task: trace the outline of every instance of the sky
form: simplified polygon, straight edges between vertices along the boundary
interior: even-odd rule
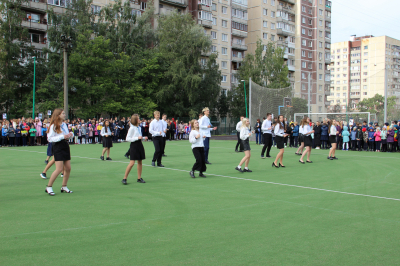
[[[332,30],[332,43],[348,41],[351,35],[363,36],[367,35],[380,36],[386,35],[393,38],[400,40],[400,22],[398,12],[400,9],[400,0],[332,0],[332,18],[331,22]]]

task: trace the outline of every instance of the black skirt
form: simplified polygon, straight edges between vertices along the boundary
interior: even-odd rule
[[[304,135],[303,134],[299,134],[299,143],[303,143],[304,141]]]
[[[112,138],[111,136],[107,137],[103,137],[102,139],[103,143],[103,148],[109,148],[113,147]]]
[[[195,164],[193,165],[192,170],[195,171],[205,172],[207,168],[205,162],[205,158],[204,147],[196,147],[192,149],[193,154],[196,160]]]
[[[249,142],[249,138],[245,139],[247,140],[241,140],[243,146],[243,150],[245,151],[249,151],[251,150]]]
[[[312,147],[312,139],[311,135],[307,136],[304,136],[304,146],[307,147]]]
[[[145,151],[141,140],[137,140],[139,141],[131,142],[130,147],[130,160],[144,160],[145,158]]]
[[[336,143],[336,136],[334,135],[330,135],[329,138],[330,143],[333,144],[331,143]]]
[[[71,160],[70,149],[68,142],[69,141],[63,140],[59,142],[54,142],[52,145],[53,153],[55,161],[66,161]]]
[[[276,136],[275,139],[277,146],[278,149],[283,149],[284,147],[284,137],[278,136]]]

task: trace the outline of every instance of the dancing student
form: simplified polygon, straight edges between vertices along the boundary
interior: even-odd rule
[[[148,139],[142,136],[141,128],[139,125],[140,120],[138,114],[134,114],[131,118],[130,127],[126,137],[126,141],[131,142],[130,147],[130,162],[126,168],[125,175],[122,181],[123,185],[127,185],[127,178],[130,172],[136,161],[137,161],[137,173],[138,175],[137,182],[142,183],[146,183],[142,178],[142,162],[145,158],[145,151],[142,143],[142,139]]]
[[[243,147],[245,155],[242,159],[239,164],[239,165],[234,169],[239,171],[240,172],[252,172],[248,167],[251,155],[251,151],[249,141],[249,137],[250,137],[252,133],[250,130],[250,122],[248,118],[244,118],[242,121],[242,124],[240,132],[240,138],[243,144]],[[245,163],[245,168],[243,171],[241,168],[242,164]]]
[[[167,119],[167,115],[165,114],[163,114],[162,117],[163,128],[162,133],[163,142],[162,151],[162,156],[166,157],[167,155],[165,153],[165,147],[166,145],[168,125],[166,119]]]
[[[235,152],[242,152],[243,152],[243,148],[242,143],[240,137],[240,132],[242,124],[242,123],[244,116],[241,116],[239,121],[236,126],[237,136],[237,143],[235,148]],[[238,149],[238,147],[240,147],[240,151]]]
[[[288,134],[285,134],[287,128],[287,124],[285,123],[284,116],[279,114],[278,119],[278,123],[275,125],[274,130],[277,146],[278,150],[279,148],[279,152],[277,155],[275,160],[272,164],[272,166],[274,166],[277,168],[281,167],[285,167],[283,164],[283,157],[285,145],[284,144],[284,138],[288,136]],[[279,167],[277,164],[279,160]]]
[[[194,175],[195,170],[200,172],[199,177],[207,177],[202,173],[206,171],[205,157],[204,148],[204,142],[203,142],[206,137],[206,136],[201,134],[200,131],[199,127],[199,123],[197,120],[193,119],[190,123],[192,129],[189,136],[189,141],[192,145],[191,146],[193,154],[196,160],[190,172],[190,176],[195,179],[195,173]]]
[[[335,157],[335,152],[337,147],[337,143],[336,141],[338,132],[336,127],[337,123],[335,119],[333,119],[332,122],[331,126],[329,128],[329,139],[331,144],[331,148],[328,155],[327,159],[332,160],[337,159],[339,159]]]
[[[66,116],[65,112],[61,109],[58,108],[54,110],[51,120],[48,135],[48,142],[53,142],[53,152],[54,156],[53,160],[55,161],[56,167],[55,171],[52,173],[45,191],[47,193],[51,196],[55,195],[52,188],[54,182],[59,174],[64,170],[63,180],[61,190],[61,192],[71,193],[74,192],[68,189],[67,185],[71,170],[71,166],[70,161],[71,160],[70,149],[68,142],[68,140],[73,138],[73,134],[68,131],[68,127],[64,122]]]
[[[217,127],[213,127],[211,124],[209,117],[210,112],[208,107],[206,107],[202,110],[204,115],[199,121],[199,123],[200,133],[201,133],[207,137],[204,139],[204,143],[205,163],[207,164],[211,164],[208,160],[209,150],[209,146],[211,135],[211,131],[213,130],[217,130]]]
[[[273,130],[272,123],[272,115],[271,113],[267,113],[267,117],[263,122],[261,128],[262,133],[263,135],[264,145],[261,153],[261,157],[262,159],[266,158],[270,158],[270,152],[272,145],[272,128]],[[266,153],[266,157],[264,157],[265,151]]]
[[[311,123],[311,121],[309,117],[307,117],[303,119],[301,125],[300,130],[303,135],[304,143],[304,145],[306,149],[304,153],[302,153],[302,155],[299,161],[300,163],[305,164],[305,163],[303,160],[304,157],[307,153],[307,158],[306,162],[308,163],[312,163],[312,161],[310,161],[311,150],[312,146],[312,139],[311,134],[315,132],[314,131],[310,125]]]
[[[164,128],[163,122],[160,119],[160,112],[155,110],[154,114],[154,118],[155,118],[150,124],[149,128],[149,132],[151,133],[155,150],[153,157],[152,164],[153,167],[155,167],[157,161],[157,167],[164,167],[161,162],[162,160],[163,143],[163,139],[162,135]]]
[[[107,152],[107,156],[106,160],[113,160],[109,157],[110,155],[110,148],[113,147],[112,138],[112,132],[110,126],[110,124],[108,120],[107,119],[104,123],[104,125],[101,131],[101,134],[103,142],[103,149],[102,154],[100,158],[102,160],[104,160],[104,156],[105,152]]]
[[[296,155],[300,155],[300,157],[303,153],[303,150],[305,146],[304,140],[304,136],[302,132],[302,126],[300,125],[304,124],[302,123],[307,121],[307,118],[303,118],[300,123],[299,130],[299,137],[298,137],[300,145],[298,149],[295,153]]]

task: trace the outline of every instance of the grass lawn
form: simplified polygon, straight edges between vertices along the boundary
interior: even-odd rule
[[[252,145],[251,173],[240,173],[234,170],[244,154],[233,152],[235,142],[211,140],[210,161],[205,178],[190,179],[189,172],[194,160],[188,140],[167,142],[166,152],[168,156],[163,158],[164,169],[149,167],[154,150],[152,142],[144,143],[147,157],[143,171],[144,185],[136,182],[136,165],[132,170],[126,187],[121,183],[128,161],[123,155],[129,147],[128,143],[115,144],[111,151],[112,161],[100,161],[101,145],[71,145],[72,171],[68,186],[74,194],[60,193],[61,177],[57,179],[53,187],[56,195],[52,197],[44,193],[47,180],[41,179],[39,175],[45,166],[46,147],[0,148],[0,265],[257,265],[400,265],[400,208],[399,153],[337,152],[338,161],[327,160],[327,150],[314,150],[311,158],[314,163],[301,165],[294,149],[287,148],[284,159],[285,168],[271,168],[272,159],[260,159],[261,146]],[[272,147],[272,156],[277,155],[277,149]],[[49,177],[54,168],[47,173]]]

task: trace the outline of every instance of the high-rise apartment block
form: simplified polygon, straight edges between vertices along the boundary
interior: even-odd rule
[[[340,106],[340,111],[345,112],[348,107],[355,109],[358,102],[366,98],[371,98],[377,94],[384,95],[385,91],[385,78],[386,80],[388,96],[397,96],[396,103],[399,106],[400,88],[400,41],[387,36],[376,37],[372,36],[363,36],[361,37],[351,36],[349,41],[340,42],[332,44],[332,63],[330,68],[331,74],[331,84],[329,100],[331,111],[338,108],[335,106]]]
[[[325,98],[329,94],[330,78],[329,65],[331,61],[330,49],[331,43],[331,2],[326,0],[198,0],[154,0],[156,20],[153,25],[157,26],[157,16],[174,12],[190,13],[195,21],[204,28],[204,33],[212,37],[212,52],[218,52],[217,62],[222,73],[221,89],[224,94],[239,82],[236,76],[238,70],[247,52],[255,53],[257,39],[261,39],[264,45],[272,41],[285,48],[285,61],[289,69],[289,80],[294,89],[294,97],[300,97],[306,99],[311,95],[309,101],[313,112],[326,112],[326,106],[330,104]],[[27,13],[23,25],[29,28],[32,44],[39,49],[46,47],[47,11],[51,6],[57,12],[62,13],[66,0],[36,0],[27,2],[24,8]],[[132,11],[139,15],[146,9],[148,1],[130,0]],[[93,12],[98,12],[102,6],[113,2],[103,0],[95,0],[92,6]],[[202,60],[206,60],[209,54],[205,53]]]

